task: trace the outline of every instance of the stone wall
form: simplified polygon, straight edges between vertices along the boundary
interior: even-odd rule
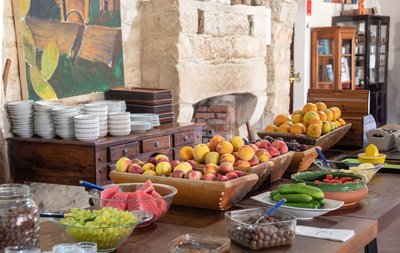
[[[267,47],[268,53],[266,58],[266,62],[268,71],[268,76],[267,103],[264,114],[266,122],[272,122],[275,116],[280,113],[288,113],[290,101],[289,93],[290,89],[289,77],[290,73],[290,45],[292,40],[293,26],[298,5],[299,0],[283,0],[279,1],[273,0],[266,0],[266,5],[271,9],[272,17],[272,37],[271,44]]]

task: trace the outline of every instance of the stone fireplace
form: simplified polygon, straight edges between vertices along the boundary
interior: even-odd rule
[[[147,86],[172,89],[174,95],[175,117],[178,122],[191,122],[194,114],[194,105],[209,98],[223,96],[230,99],[226,103],[234,102],[234,106],[230,105],[229,108],[234,108],[238,111],[248,109],[244,117],[235,117],[235,128],[240,130],[237,134],[245,134],[245,123],[255,124],[263,114],[265,105],[267,101],[267,70],[265,61],[266,57],[266,45],[270,29],[270,10],[264,6],[226,5],[210,2],[190,0],[153,0],[142,3],[141,8],[142,27],[141,44],[142,85]],[[204,111],[204,105],[199,104],[197,113],[210,113],[202,116],[223,116],[217,112]],[[214,117],[211,122],[223,121]],[[246,99],[251,98],[252,103],[245,103]],[[199,117],[200,121],[208,119]]]

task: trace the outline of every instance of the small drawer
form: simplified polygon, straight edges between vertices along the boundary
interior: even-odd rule
[[[174,135],[174,144],[175,148],[177,146],[186,145],[194,143],[195,139],[195,133],[192,131],[187,131],[189,132],[179,133]]]
[[[158,151],[159,150],[171,147],[171,140],[170,136],[162,136],[160,137],[148,139],[142,141],[142,153]]]
[[[130,143],[117,146],[113,146],[108,148],[108,162],[109,160],[111,162],[116,161],[123,156],[130,157],[134,157],[138,155],[139,151],[139,147],[137,142],[132,142],[134,143]]]

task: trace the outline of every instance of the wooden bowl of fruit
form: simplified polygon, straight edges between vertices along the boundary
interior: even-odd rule
[[[308,171],[304,172],[300,172],[292,175],[291,177],[293,182],[298,183],[303,183],[320,188],[324,192],[325,198],[339,200],[344,201],[345,205],[351,205],[355,204],[367,196],[368,192],[368,188],[366,184],[365,179],[363,176],[352,173],[342,172],[318,171]]]

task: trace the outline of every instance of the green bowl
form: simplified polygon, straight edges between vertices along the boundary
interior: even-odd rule
[[[292,175],[291,178],[293,182],[298,183],[305,183],[308,185],[314,186],[321,189],[324,192],[342,192],[362,190],[366,188],[366,183],[365,179],[362,175],[358,175],[353,173],[343,172],[317,171],[307,171],[305,172],[300,172]],[[359,179],[359,182],[341,183],[337,183],[331,184],[322,182],[322,179],[324,179],[327,174],[331,174],[335,177],[350,177],[353,179]],[[318,180],[322,183],[314,183],[314,180]]]

